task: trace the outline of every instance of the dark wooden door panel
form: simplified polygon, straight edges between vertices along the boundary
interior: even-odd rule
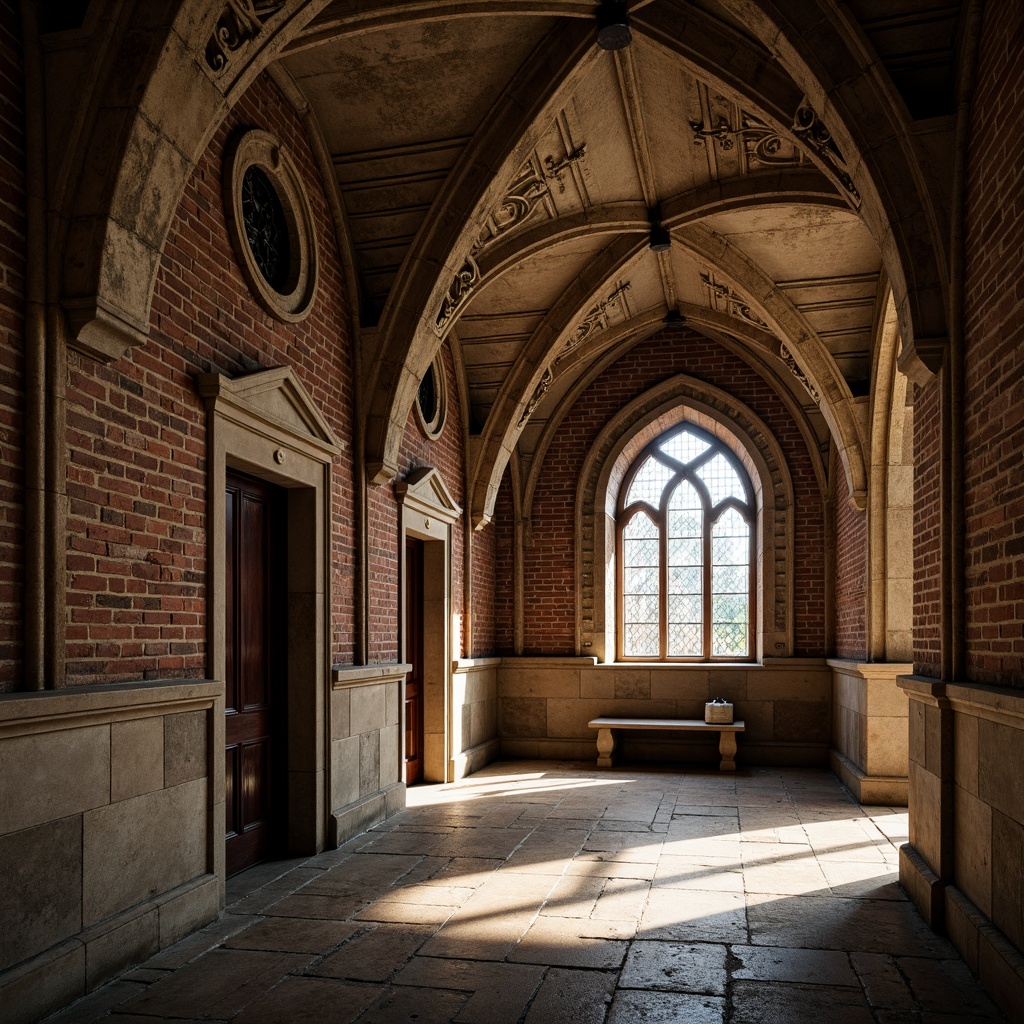
[[[283,668],[283,564],[279,554],[284,544],[284,499],[280,488],[230,472],[227,479],[226,566],[226,767],[227,873],[232,874],[271,855],[283,831],[284,722],[286,707]]]
[[[408,785],[422,780],[423,771],[423,542],[412,538],[406,539],[406,657],[412,668],[406,682],[405,705],[405,780]]]

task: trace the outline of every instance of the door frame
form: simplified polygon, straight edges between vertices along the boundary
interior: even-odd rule
[[[253,373],[233,380],[219,374],[197,375],[197,389],[207,409],[207,670],[210,678],[224,684],[226,671],[225,494],[227,467],[284,487],[287,493],[287,635],[287,694],[288,718],[287,759],[287,850],[297,853],[317,853],[326,846],[328,809],[327,732],[326,696],[330,686],[330,537],[331,465],[343,448],[290,366]],[[216,806],[214,834],[207,839],[223,891],[225,872],[224,758],[218,758],[211,797]]]
[[[405,543],[407,537],[423,540],[424,607],[423,612],[423,715],[424,721],[423,782],[448,782],[454,779],[452,724],[452,691],[453,637],[451,600],[452,528],[462,515],[462,509],[455,501],[437,470],[429,466],[415,469],[394,487],[399,506],[400,616],[401,660],[408,663],[406,647],[406,566]],[[403,691],[401,733],[402,742],[401,763],[405,762],[405,728]]]

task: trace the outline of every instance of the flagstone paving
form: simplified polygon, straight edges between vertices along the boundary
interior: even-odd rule
[[[898,885],[898,845],[906,840],[906,809],[858,806],[832,775],[821,770],[751,769],[730,776],[699,771],[605,770],[565,763],[499,763],[457,784],[410,788],[406,810],[333,852],[259,866],[228,881],[228,906],[220,919],[50,1019],[53,1024],[166,1024],[170,1022],[421,1024],[675,1024],[988,1024],[1004,1020],[948,942],[928,929]]]

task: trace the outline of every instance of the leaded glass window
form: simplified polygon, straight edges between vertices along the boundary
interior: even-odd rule
[[[619,656],[624,659],[667,660],[741,660],[753,657],[752,628],[754,619],[753,562],[755,509],[752,485],[739,459],[721,441],[692,424],[684,423],[646,446],[624,477],[618,505],[618,605],[621,623]]]

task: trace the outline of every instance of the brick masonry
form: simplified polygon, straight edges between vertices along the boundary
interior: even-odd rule
[[[914,516],[913,642],[915,673],[937,677],[941,674],[941,482],[940,477],[941,455],[941,404],[940,381],[937,377],[926,385],[914,387],[914,441],[915,463]]]
[[[585,456],[602,428],[618,410],[655,384],[679,374],[688,374],[731,393],[756,412],[775,434],[789,466],[796,498],[794,615],[796,655],[818,656],[825,653],[825,588],[824,504],[805,443],[796,422],[772,387],[749,365],[723,347],[691,331],[661,332],[631,349],[607,369],[583,393],[565,419],[548,450],[534,501],[524,560],[524,605],[527,610],[525,654],[565,654],[575,652],[574,515],[576,488]]]
[[[0,1],[0,134],[5,142],[0,149],[0,691],[15,690],[22,672],[24,532],[24,339],[26,244],[25,144],[23,106],[23,75],[20,46],[20,21],[18,5],[5,0]]]
[[[1024,127],[1024,10],[1019,3],[986,4],[978,61],[967,175],[965,278],[965,461],[964,467],[966,642],[967,675],[972,681],[1024,687],[1024,368],[1024,169],[1018,140]]]
[[[835,483],[835,581],[836,655],[841,658],[863,661],[867,659],[866,601],[867,597],[867,534],[866,513],[855,509],[850,502],[851,493],[845,475],[839,469]]]
[[[399,617],[398,508],[392,484],[370,487],[368,494],[369,662],[394,662],[399,656]],[[431,466],[437,469],[456,502],[464,507],[462,420],[451,352],[446,342],[442,349],[447,391],[447,411],[442,432],[436,440],[429,439],[420,426],[415,410],[410,410],[400,451],[398,482],[418,467]],[[463,574],[464,532],[460,521],[452,527],[451,607],[454,614],[460,614],[464,605]],[[452,636],[453,657],[465,650],[462,636]]]
[[[283,364],[291,365],[346,448],[332,469],[333,658],[339,663],[353,660],[352,375],[348,339],[348,315],[333,225],[312,154],[293,109],[265,77],[256,82],[218,130],[187,185],[166,243],[154,294],[150,341],[109,366],[72,352],[69,358],[67,420],[69,518],[66,568],[68,618],[67,683],[203,676],[206,672],[206,415],[192,382],[196,373],[216,371],[232,377]],[[308,188],[321,255],[319,290],[313,312],[298,325],[283,325],[262,312],[244,281],[229,241],[223,210],[221,157],[232,134],[244,127],[268,128],[286,144]]]

